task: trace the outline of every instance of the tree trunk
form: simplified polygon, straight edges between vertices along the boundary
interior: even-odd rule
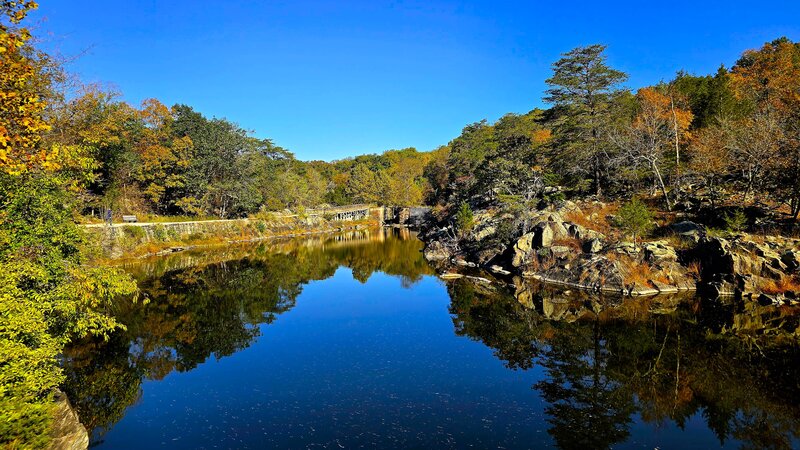
[[[602,192],[600,177],[601,177],[601,173],[598,161],[595,161],[594,168],[595,188],[596,196],[598,200],[601,198]]]
[[[679,137],[679,133],[678,126],[673,97],[674,96],[670,95],[671,109],[672,114],[673,118],[674,140],[676,156],[676,178],[679,182],[680,170],[680,156]]]
[[[671,211],[672,206],[660,172],[655,162],[652,162],[651,165],[656,176],[663,194],[667,207],[668,211],[672,212]]]

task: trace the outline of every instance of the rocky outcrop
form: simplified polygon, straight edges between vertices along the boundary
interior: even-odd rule
[[[800,276],[800,243],[796,240],[773,237],[759,238],[744,235],[730,239],[711,237],[703,225],[688,220],[669,225],[667,233],[672,238],[645,242],[638,246],[631,242],[612,240],[602,233],[564,219],[580,209],[575,203],[565,202],[560,205],[510,218],[490,208],[475,212],[475,225],[471,233],[456,240],[453,229],[445,228],[430,236],[421,236],[428,243],[424,254],[428,260],[466,266],[465,262],[472,262],[481,267],[493,267],[545,282],[594,291],[616,292],[628,295],[664,294],[697,289],[698,282],[718,295],[761,294],[771,280],[776,286],[771,291],[785,289],[787,279]],[[498,240],[501,221],[519,223],[517,233]],[[789,290],[784,295],[768,297],[778,302],[800,301],[800,293]]]
[[[89,436],[85,427],[80,423],[78,415],[72,407],[66,395],[62,391],[57,391],[55,398],[56,405],[51,435],[52,438],[48,448],[51,450],[84,450],[88,448],[89,442]]]
[[[451,258],[452,254],[449,248],[442,243],[442,242],[438,240],[434,240],[426,244],[423,253],[424,257],[429,261],[436,262],[449,260]]]
[[[708,285],[713,292],[719,295],[730,295],[741,294],[750,296],[762,294],[763,286],[769,286],[799,276],[800,240],[772,236],[768,237],[755,237],[742,234],[730,238],[714,237],[703,237],[695,250],[696,257],[700,264],[702,281]],[[790,302],[800,297],[800,292],[790,290],[776,297],[776,302]]]

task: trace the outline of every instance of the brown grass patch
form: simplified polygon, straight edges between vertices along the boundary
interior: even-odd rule
[[[800,292],[800,280],[798,277],[784,276],[780,280],[766,279],[760,281],[758,287],[763,293],[772,295],[783,294],[790,291],[795,292]]]
[[[557,262],[556,258],[551,255],[541,256],[535,254],[533,258],[527,266],[527,269],[532,272],[545,272],[551,269],[556,266]]]
[[[579,239],[572,237],[568,237],[570,238],[558,239],[554,240],[552,244],[554,246],[566,246],[579,253],[582,252],[582,243]]]
[[[695,280],[699,280],[702,272],[702,264],[698,261],[691,261],[687,266],[687,274],[694,278]]]
[[[581,212],[575,211],[570,211],[565,214],[564,219],[568,221],[592,230],[598,231],[605,234],[609,234],[613,229],[613,225],[606,219],[610,215],[615,215],[619,209],[619,205],[614,203],[604,204],[596,204],[590,203],[580,205]]]
[[[634,283],[646,286],[651,279],[668,285],[670,282],[666,274],[661,270],[654,269],[651,265],[646,262],[637,260],[625,255],[619,255],[616,260],[620,263],[622,269],[624,282],[628,284]]]

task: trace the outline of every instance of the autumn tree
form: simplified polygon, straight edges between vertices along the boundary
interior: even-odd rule
[[[380,200],[385,187],[380,185],[378,177],[375,173],[368,168],[366,164],[360,163],[353,167],[347,182],[346,192],[351,200],[357,203],[378,203]]]
[[[800,45],[785,38],[781,38],[766,44],[758,51],[746,51],[731,70],[731,84],[736,96],[751,105],[751,113],[742,119],[728,123],[729,145],[739,169],[745,175],[745,200],[750,192],[768,188],[778,200],[788,201],[794,218],[800,211],[797,185],[786,181],[799,178],[797,156],[800,151],[797,147],[797,125],[800,115]]]
[[[601,196],[609,161],[610,147],[606,136],[610,129],[612,99],[620,92],[619,85],[627,79],[627,75],[620,71],[613,69],[606,64],[605,45],[592,45],[585,47],[578,47],[564,54],[553,66],[553,76],[546,81],[549,87],[545,101],[554,105],[555,109],[553,149],[558,156],[555,160],[562,171],[571,175],[588,176],[593,182],[596,196]]]
[[[385,172],[386,181],[385,186],[385,192],[381,202],[386,205],[407,206],[416,206],[422,204],[424,192],[427,188],[423,175],[424,168],[427,162],[426,155],[418,152],[412,148],[387,151],[384,155],[389,163],[389,167]]]
[[[707,190],[712,209],[716,208],[721,196],[722,183],[729,174],[732,166],[731,158],[725,142],[724,129],[715,125],[697,130],[693,135],[689,148],[689,153],[691,160],[689,167],[691,172],[699,176]]]
[[[638,113],[631,123],[614,131],[609,135],[611,139],[621,150],[620,164],[644,165],[650,169],[662,192],[666,206],[671,211],[672,204],[668,194],[664,179],[663,166],[666,160],[670,159],[672,150],[680,147],[688,138],[687,131],[692,120],[692,112],[675,107],[672,99],[653,88],[643,88],[637,92]],[[676,153],[672,161],[676,161],[678,157]]]
[[[58,360],[63,348],[71,340],[91,335],[106,336],[121,325],[108,313],[117,297],[134,294],[135,285],[130,278],[116,269],[87,268],[83,233],[73,221],[72,212],[76,199],[74,193],[96,168],[84,147],[58,144],[46,145],[42,135],[51,127],[44,119],[43,89],[49,89],[53,80],[37,61],[37,52],[30,44],[28,31],[18,26],[29,10],[37,6],[33,1],[0,1],[0,212],[0,333],[0,446],[11,448],[38,448],[47,446],[52,418],[54,392],[64,378]]]

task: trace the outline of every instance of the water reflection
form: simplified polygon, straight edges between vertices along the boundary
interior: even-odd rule
[[[127,327],[127,331],[115,333],[108,342],[88,341],[67,349],[66,391],[79,411],[82,422],[98,436],[124,416],[126,408],[138,400],[143,379],[159,380],[174,371],[186,372],[212,357],[219,359],[248,347],[260,334],[258,325],[272,323],[278,315],[290,310],[307,283],[331,277],[340,265],[350,268],[355,279],[365,283],[375,271],[400,277],[403,286],[411,287],[425,275],[432,275],[433,271],[420,256],[422,245],[408,230],[377,229],[356,231],[331,236],[273,241],[250,245],[238,245],[210,251],[196,250],[130,264],[126,267],[138,280],[146,306],[136,305],[117,312],[118,317]]]
[[[578,292],[559,292],[521,281],[487,284],[461,279],[445,283],[455,335],[467,337],[491,349],[509,370],[533,375],[526,404],[542,403],[546,421],[524,419],[526,426],[548,432],[553,445],[563,448],[605,448],[634,444],[642,429],[683,428],[699,418],[705,430],[711,430],[722,446],[741,445],[747,448],[791,448],[800,433],[800,382],[796,341],[798,322],[793,310],[736,302],[719,302],[679,296],[644,299],[602,298]],[[351,269],[353,278],[365,283],[375,271],[398,277],[411,296],[417,282],[434,273],[420,255],[421,243],[406,230],[375,230],[181,253],[129,265],[149,303],[117,311],[128,330],[114,334],[108,342],[86,341],[67,350],[67,389],[95,443],[141,399],[144,380],[159,380],[174,372],[190,372],[207,360],[224,358],[252,345],[268,325],[293,308],[308,282],[330,278],[341,265]],[[514,391],[507,385],[497,385],[498,398],[509,398]],[[463,347],[449,341],[436,344],[450,352],[464,351]],[[438,421],[434,403],[425,403],[429,421]],[[521,415],[498,407],[493,415]],[[445,315],[446,332],[454,341],[469,342],[453,336]],[[520,440],[508,442],[523,448],[534,444]],[[427,371],[442,371],[442,377],[451,380],[446,371],[430,366]],[[411,402],[406,408],[423,417]]]
[[[634,418],[656,425],[672,422],[682,429],[691,418],[699,414],[722,445],[732,439],[743,443],[744,448],[791,448],[797,441],[800,425],[798,353],[794,337],[798,322],[792,311],[732,301],[728,303],[676,296],[639,299],[596,298],[580,293],[565,294],[517,281],[516,292],[459,281],[450,284],[455,332],[483,342],[511,369],[544,368],[546,376],[533,386],[547,403],[548,431],[560,448],[609,448],[628,439]]]

